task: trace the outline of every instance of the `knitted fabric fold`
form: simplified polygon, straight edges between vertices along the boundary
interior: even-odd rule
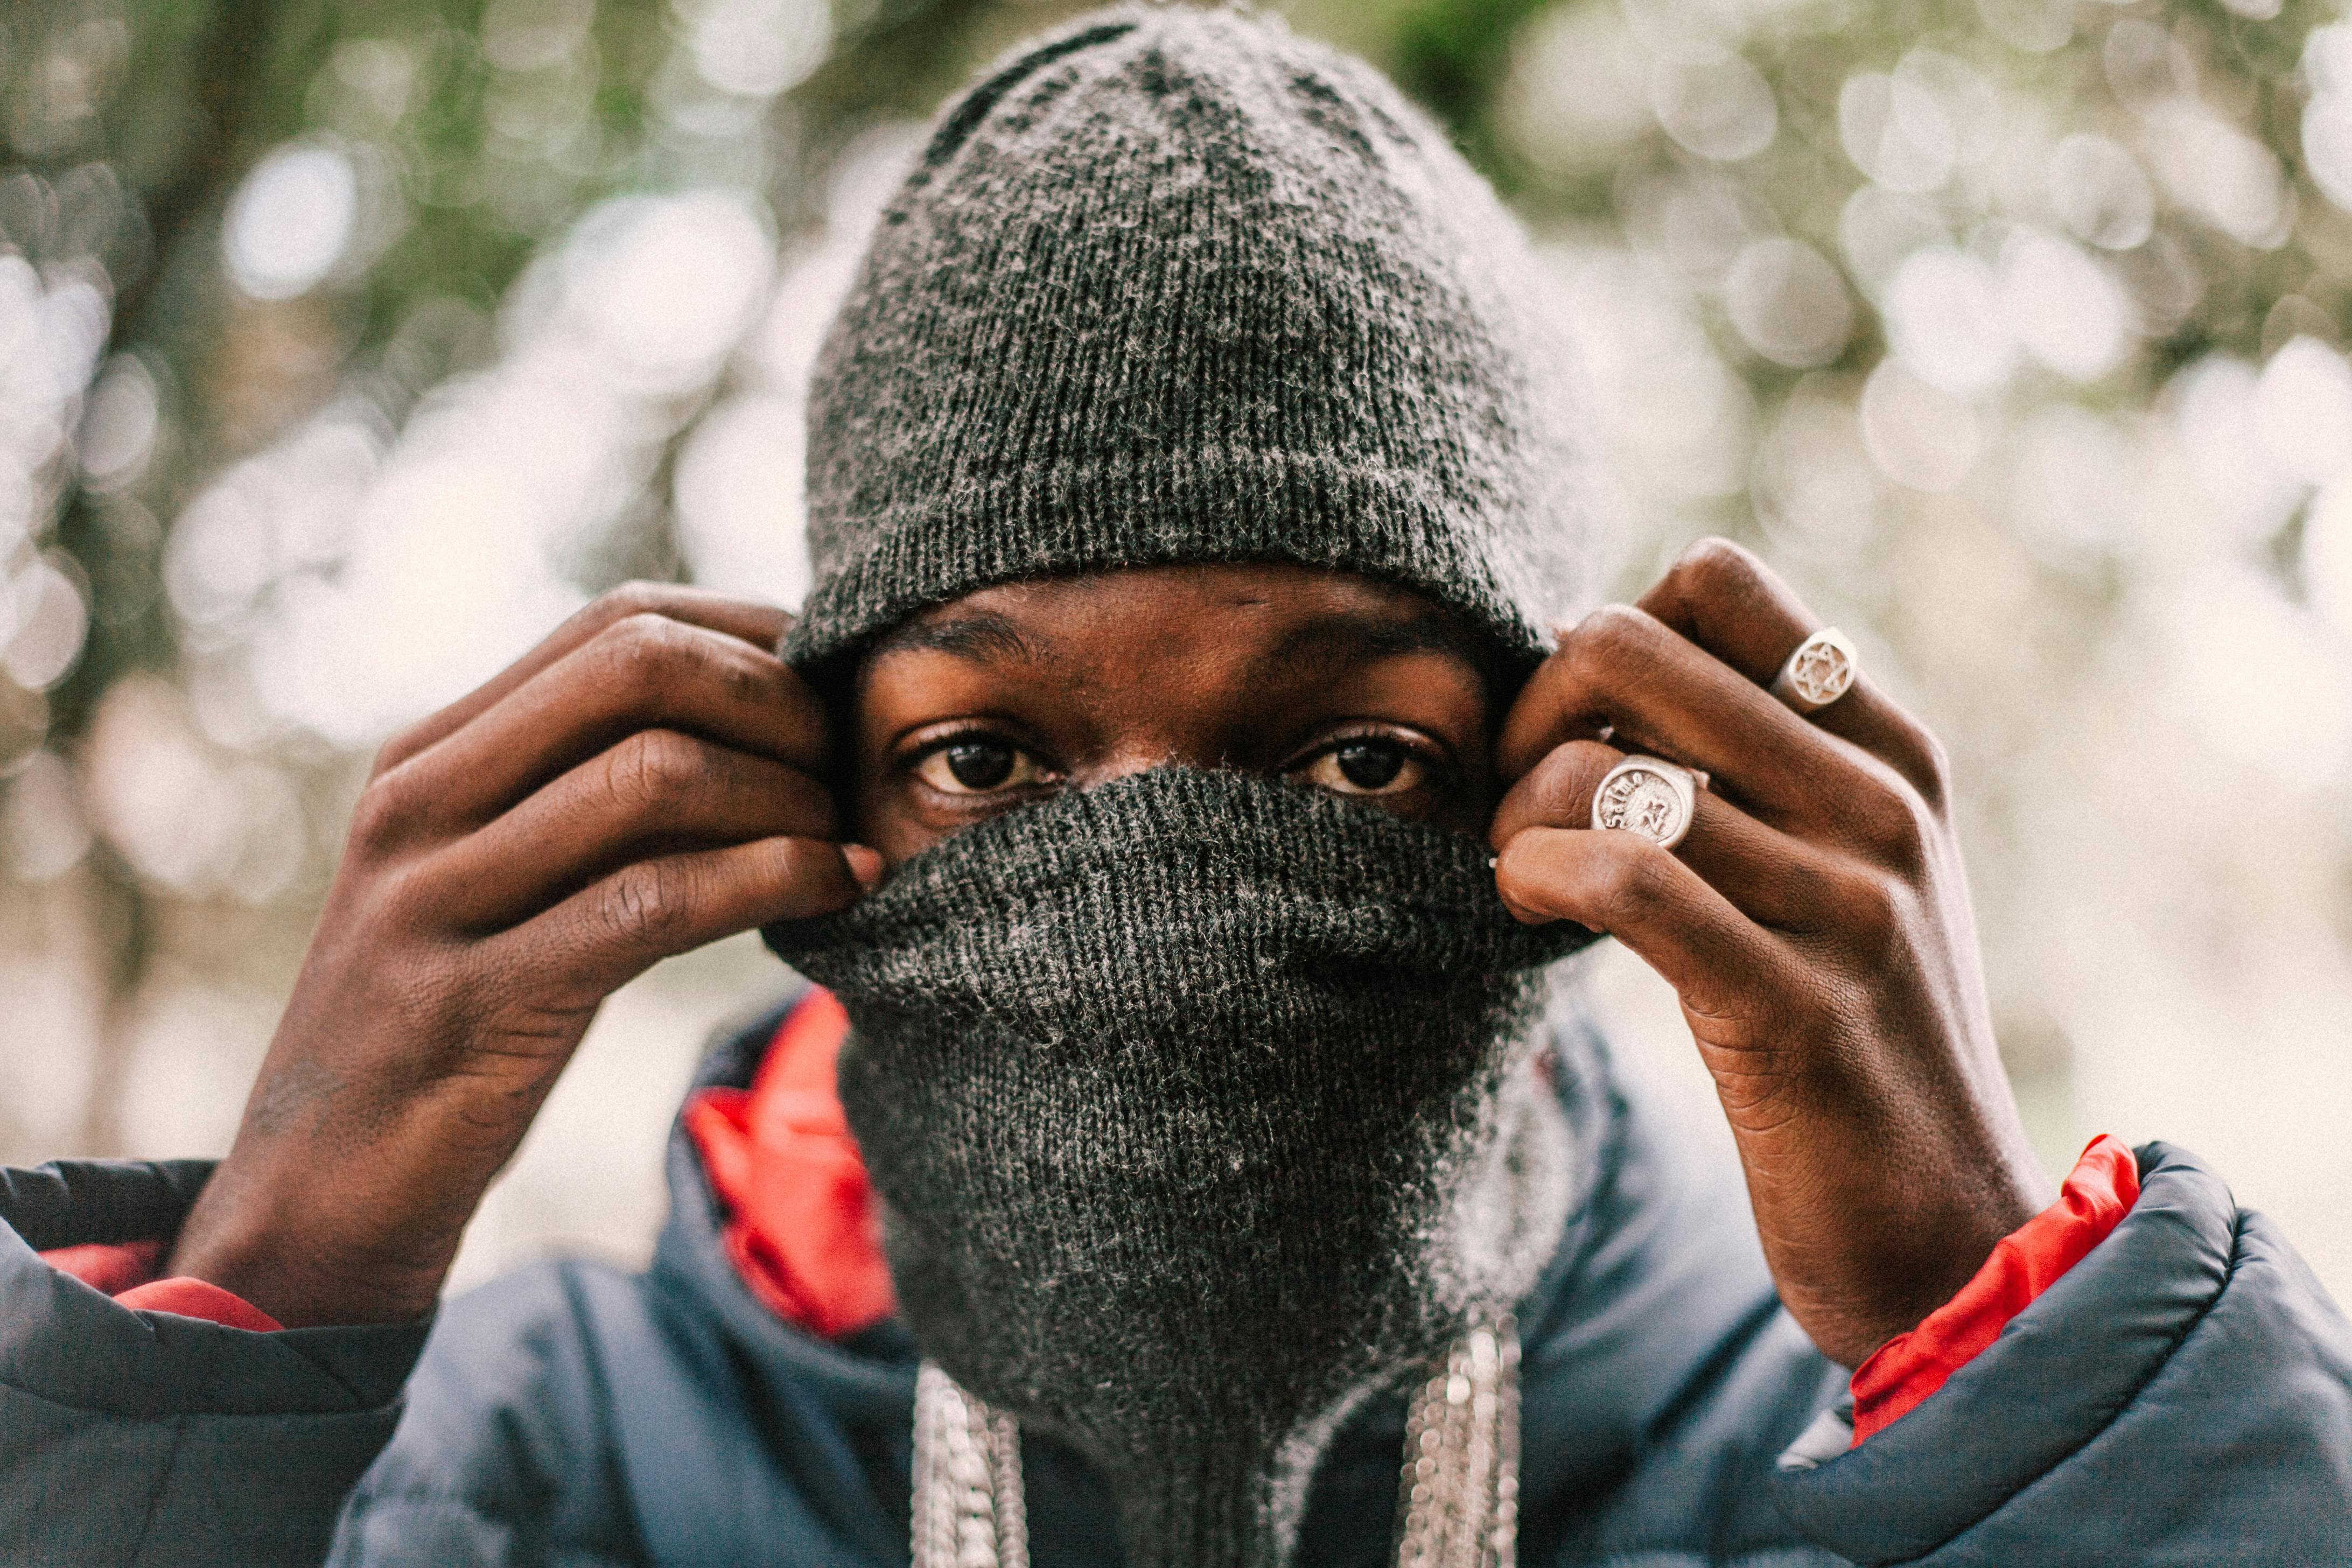
[[[1270,22],[1231,13],[1129,5],[1087,17],[1019,52],[951,106],[879,225],[864,266],[822,352],[809,401],[808,529],[817,583],[785,651],[801,667],[820,666],[918,610],[996,582],[1153,563],[1268,561],[1351,571],[1418,589],[1457,610],[1524,667],[1584,588],[1588,499],[1561,337],[1546,325],[1524,236],[1443,133],[1372,70]]]
[[[1500,905],[1481,843],[1263,775],[1161,768],[1011,811],[933,846],[848,911],[769,929],[771,946],[841,998],[853,1026],[838,1066],[843,1101],[885,1206],[885,1243],[905,1313],[927,1353],[975,1394],[1084,1451],[1112,1484],[1134,1568],[1277,1568],[1287,1560],[1313,1465],[1337,1424],[1364,1397],[1415,1373],[1475,1320],[1507,1310],[1529,1288],[1559,1233],[1568,1199],[1566,1129],[1530,1058],[1544,963],[1591,939],[1573,926],[1520,927]]]

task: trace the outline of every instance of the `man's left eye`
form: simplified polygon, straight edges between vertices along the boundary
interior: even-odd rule
[[[1350,795],[1377,795],[1402,793],[1417,785],[1425,778],[1425,765],[1400,742],[1375,738],[1348,740],[1314,759],[1305,770],[1306,782],[1336,794]]]
[[[949,795],[971,795],[994,793],[1041,781],[1045,772],[1026,751],[1001,741],[982,737],[957,740],[929,753],[915,767],[916,777],[930,787]]]

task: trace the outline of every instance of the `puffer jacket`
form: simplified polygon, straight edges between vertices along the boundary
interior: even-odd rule
[[[0,1563],[8,1568],[262,1568],[273,1564],[881,1568],[906,1563],[915,1344],[894,1321],[832,1342],[791,1326],[756,1301],[723,1253],[720,1213],[691,1140],[676,1133],[669,1156],[673,1210],[646,1272],[569,1260],[529,1267],[447,1304],[431,1324],[252,1331],[123,1306],[42,1261],[39,1249],[170,1236],[209,1172],[202,1163],[68,1163],[0,1174]],[[2352,1327],[2279,1233],[2193,1156],[2158,1142],[2139,1149],[2140,1198],[2114,1231],[1922,1405],[1855,1448],[1838,1406],[1846,1384],[1778,1306],[1733,1170],[1694,1160],[1589,1026],[1559,1026],[1560,1089],[1582,1152],[1574,1215],[1552,1266],[1523,1310],[1522,1563],[1545,1568],[1796,1568],[1905,1563],[1921,1568],[2352,1563]],[[1404,1410],[1399,1395],[1370,1404],[1338,1436],[1314,1483],[1299,1568],[1379,1568],[1390,1552]],[[1075,1453],[1024,1436],[1027,1507],[1035,1568],[1118,1563],[1108,1492]],[[748,1085],[782,1010],[718,1044],[698,1083]]]

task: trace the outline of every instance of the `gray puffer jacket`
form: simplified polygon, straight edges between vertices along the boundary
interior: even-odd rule
[[[645,1274],[565,1261],[529,1268],[447,1305],[432,1325],[250,1332],[123,1307],[43,1263],[36,1249],[171,1235],[209,1171],[202,1163],[63,1163],[0,1174],[0,1563],[11,1568],[464,1565],[856,1568],[906,1563],[914,1345],[894,1322],[830,1343],[787,1326],[755,1301],[724,1259],[719,1212],[688,1139],[672,1147],[673,1214]],[[1845,1383],[1778,1307],[1732,1171],[1699,1169],[1662,1137],[1657,1115],[1590,1030],[1565,1028],[1562,1091],[1584,1152],[1576,1212],[1553,1266],[1524,1310],[1523,1563],[1640,1568],[1917,1563],[1921,1568],[2352,1563],[2352,1327],[2280,1235],[2194,1157],[2159,1143],[2139,1150],[2143,1195],[2117,1229],[1925,1404],[1852,1452],[1837,1405]],[[1311,1499],[1300,1568],[1378,1568],[1389,1552],[1403,1410],[1395,1397],[1364,1410],[1334,1444]],[[1024,1458],[1036,1568],[1117,1563],[1108,1493],[1074,1454],[1032,1436]],[[720,1043],[700,1081],[748,1084],[775,1016]]]

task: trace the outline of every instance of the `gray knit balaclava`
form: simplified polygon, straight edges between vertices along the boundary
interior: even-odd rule
[[[1522,927],[1499,904],[1483,847],[1469,837],[1259,774],[1161,767],[1018,809],[961,832],[907,861],[878,890],[837,916],[769,928],[775,951],[840,996],[854,1024],[838,1068],[842,1100],[883,1203],[885,1244],[905,1316],[929,1356],[989,1403],[1073,1445],[1102,1471],[1117,1500],[1129,1568],[1278,1568],[1289,1562],[1313,1466],[1339,1422],[1366,1396],[1420,1373],[1466,1327],[1507,1313],[1532,1285],[1559,1237],[1570,1190],[1564,1117],[1533,1061],[1541,965],[1591,938],[1573,926]]]
[[[1416,588],[1486,630],[1524,667],[1586,586],[1590,502],[1563,350],[1521,231],[1437,129],[1370,68],[1267,22],[1228,12],[1125,7],[1087,17],[1013,56],[949,107],[877,227],[863,267],[821,353],[809,398],[807,531],[816,581],[785,651],[801,667],[822,666],[919,609],[997,582],[1149,563],[1265,561],[1343,569]]]
[[[926,849],[845,913],[769,930],[777,952],[840,995],[853,1024],[840,1063],[843,1100],[885,1206],[885,1242],[907,1320],[928,1354],[973,1394],[1087,1454],[1114,1489],[1131,1568],[1284,1568],[1312,1468],[1334,1426],[1368,1394],[1418,1372],[1472,1321],[1507,1310],[1534,1281],[1563,1220],[1565,1125],[1531,1065],[1538,967],[1588,933],[1517,926],[1500,905],[1482,843],[1272,778],[1162,768],[1017,808]],[[892,204],[820,357],[810,401],[807,516],[816,584],[783,651],[806,674],[841,673],[873,638],[922,610],[1000,582],[1160,563],[1276,562],[1346,571],[1416,589],[1486,635],[1500,668],[1528,668],[1578,592],[1585,534],[1549,330],[1531,309],[1525,240],[1441,133],[1367,67],[1234,13],[1128,7],[1084,19],[1010,58],[948,109]]]

